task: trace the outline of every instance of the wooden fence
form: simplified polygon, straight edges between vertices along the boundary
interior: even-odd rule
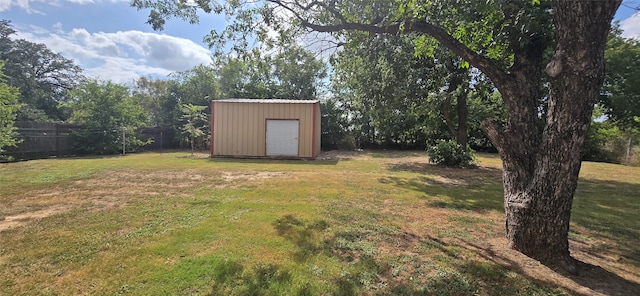
[[[15,147],[7,147],[4,155],[11,156],[17,160],[22,160],[70,156],[77,154],[75,139],[73,135],[74,131],[79,130],[80,126],[70,124],[37,122],[31,122],[19,121],[14,124],[18,129],[19,139],[23,141]],[[148,150],[171,149],[180,147],[175,138],[175,134],[172,130],[164,128],[141,128],[142,139],[153,139],[153,143],[146,145],[143,149]]]
[[[34,159],[50,157],[54,156],[59,157],[77,154],[74,148],[74,140],[72,133],[78,126],[67,124],[35,122],[19,122],[15,123],[19,135],[18,137],[22,142],[16,147],[7,148],[5,154],[13,157],[16,159]]]

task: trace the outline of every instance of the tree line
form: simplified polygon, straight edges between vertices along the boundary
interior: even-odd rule
[[[213,57],[211,65],[202,65],[161,78],[141,77],[131,85],[88,79],[73,61],[51,51],[45,45],[10,38],[15,32],[7,20],[0,22],[0,41],[2,66],[3,136],[0,148],[15,145],[15,132],[10,123],[14,121],[60,121],[78,124],[84,128],[77,135],[80,153],[111,154],[121,152],[122,130],[128,130],[127,147],[134,150],[147,144],[136,131],[141,127],[162,127],[175,131],[180,142],[193,149],[206,147],[209,133],[207,121],[211,100],[221,98],[284,98],[321,100],[323,113],[322,149],[384,148],[399,149],[424,149],[436,145],[440,139],[453,141],[458,145],[484,151],[496,150],[481,129],[482,120],[489,117],[505,122],[506,114],[500,93],[485,75],[442,46],[434,47],[429,54],[421,54],[415,35],[373,35],[356,33],[326,62],[301,45],[273,46],[267,55],[264,48],[256,48],[237,58],[219,54]],[[609,38],[606,54],[608,64],[607,79],[593,116],[593,121],[583,152],[583,159],[623,163],[631,163],[634,148],[640,140],[638,117],[640,113],[637,84],[629,83],[639,76],[636,64],[640,55],[639,41],[620,37],[622,31],[615,29]]]

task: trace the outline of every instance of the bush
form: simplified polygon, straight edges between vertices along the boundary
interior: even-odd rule
[[[427,151],[429,158],[429,162],[451,167],[475,167],[476,159],[473,151],[468,146],[463,148],[462,146],[451,140],[438,140],[436,145],[429,147]]]

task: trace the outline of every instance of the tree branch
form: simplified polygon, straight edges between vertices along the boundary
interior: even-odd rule
[[[503,130],[498,122],[494,118],[490,118],[484,120],[481,124],[481,128],[500,153],[502,155],[505,144],[505,138],[503,135]]]
[[[380,20],[379,18],[369,23],[359,23],[349,22],[334,8],[328,8],[326,4],[315,1],[308,5],[304,6],[297,4],[298,8],[305,12],[311,9],[315,6],[320,6],[326,9],[341,22],[334,24],[320,24],[314,23],[303,16],[300,12],[295,10],[288,1],[276,0],[266,0],[292,13],[294,17],[298,19],[303,26],[316,32],[333,33],[343,31],[363,31],[378,34],[393,34],[391,35],[414,32],[426,34],[436,39],[446,47],[457,55],[466,60],[473,66],[480,70],[491,79],[494,83],[499,84],[508,78],[507,73],[492,61],[488,58],[472,50],[449,34],[441,27],[419,20],[413,20],[409,19],[402,22],[396,22],[385,25],[379,24]]]

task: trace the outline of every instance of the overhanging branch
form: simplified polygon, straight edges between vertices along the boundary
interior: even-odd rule
[[[295,1],[269,0],[268,1],[290,12],[293,16],[299,20],[304,27],[317,32],[332,33],[343,31],[363,31],[378,34],[389,34],[393,35],[413,32],[425,34],[434,38],[457,55],[466,60],[473,66],[477,68],[490,78],[494,83],[499,84],[503,82],[507,79],[507,75],[503,69],[496,65],[493,61],[469,48],[449,34],[442,28],[424,21],[407,19],[402,22],[396,22],[385,25],[380,23],[380,19],[373,20],[369,23],[359,23],[347,21],[342,14],[333,7],[328,6],[326,3],[316,1],[304,6]],[[321,7],[325,9],[335,17],[339,22],[335,24],[318,24],[311,21],[301,14],[313,9],[315,7]]]

